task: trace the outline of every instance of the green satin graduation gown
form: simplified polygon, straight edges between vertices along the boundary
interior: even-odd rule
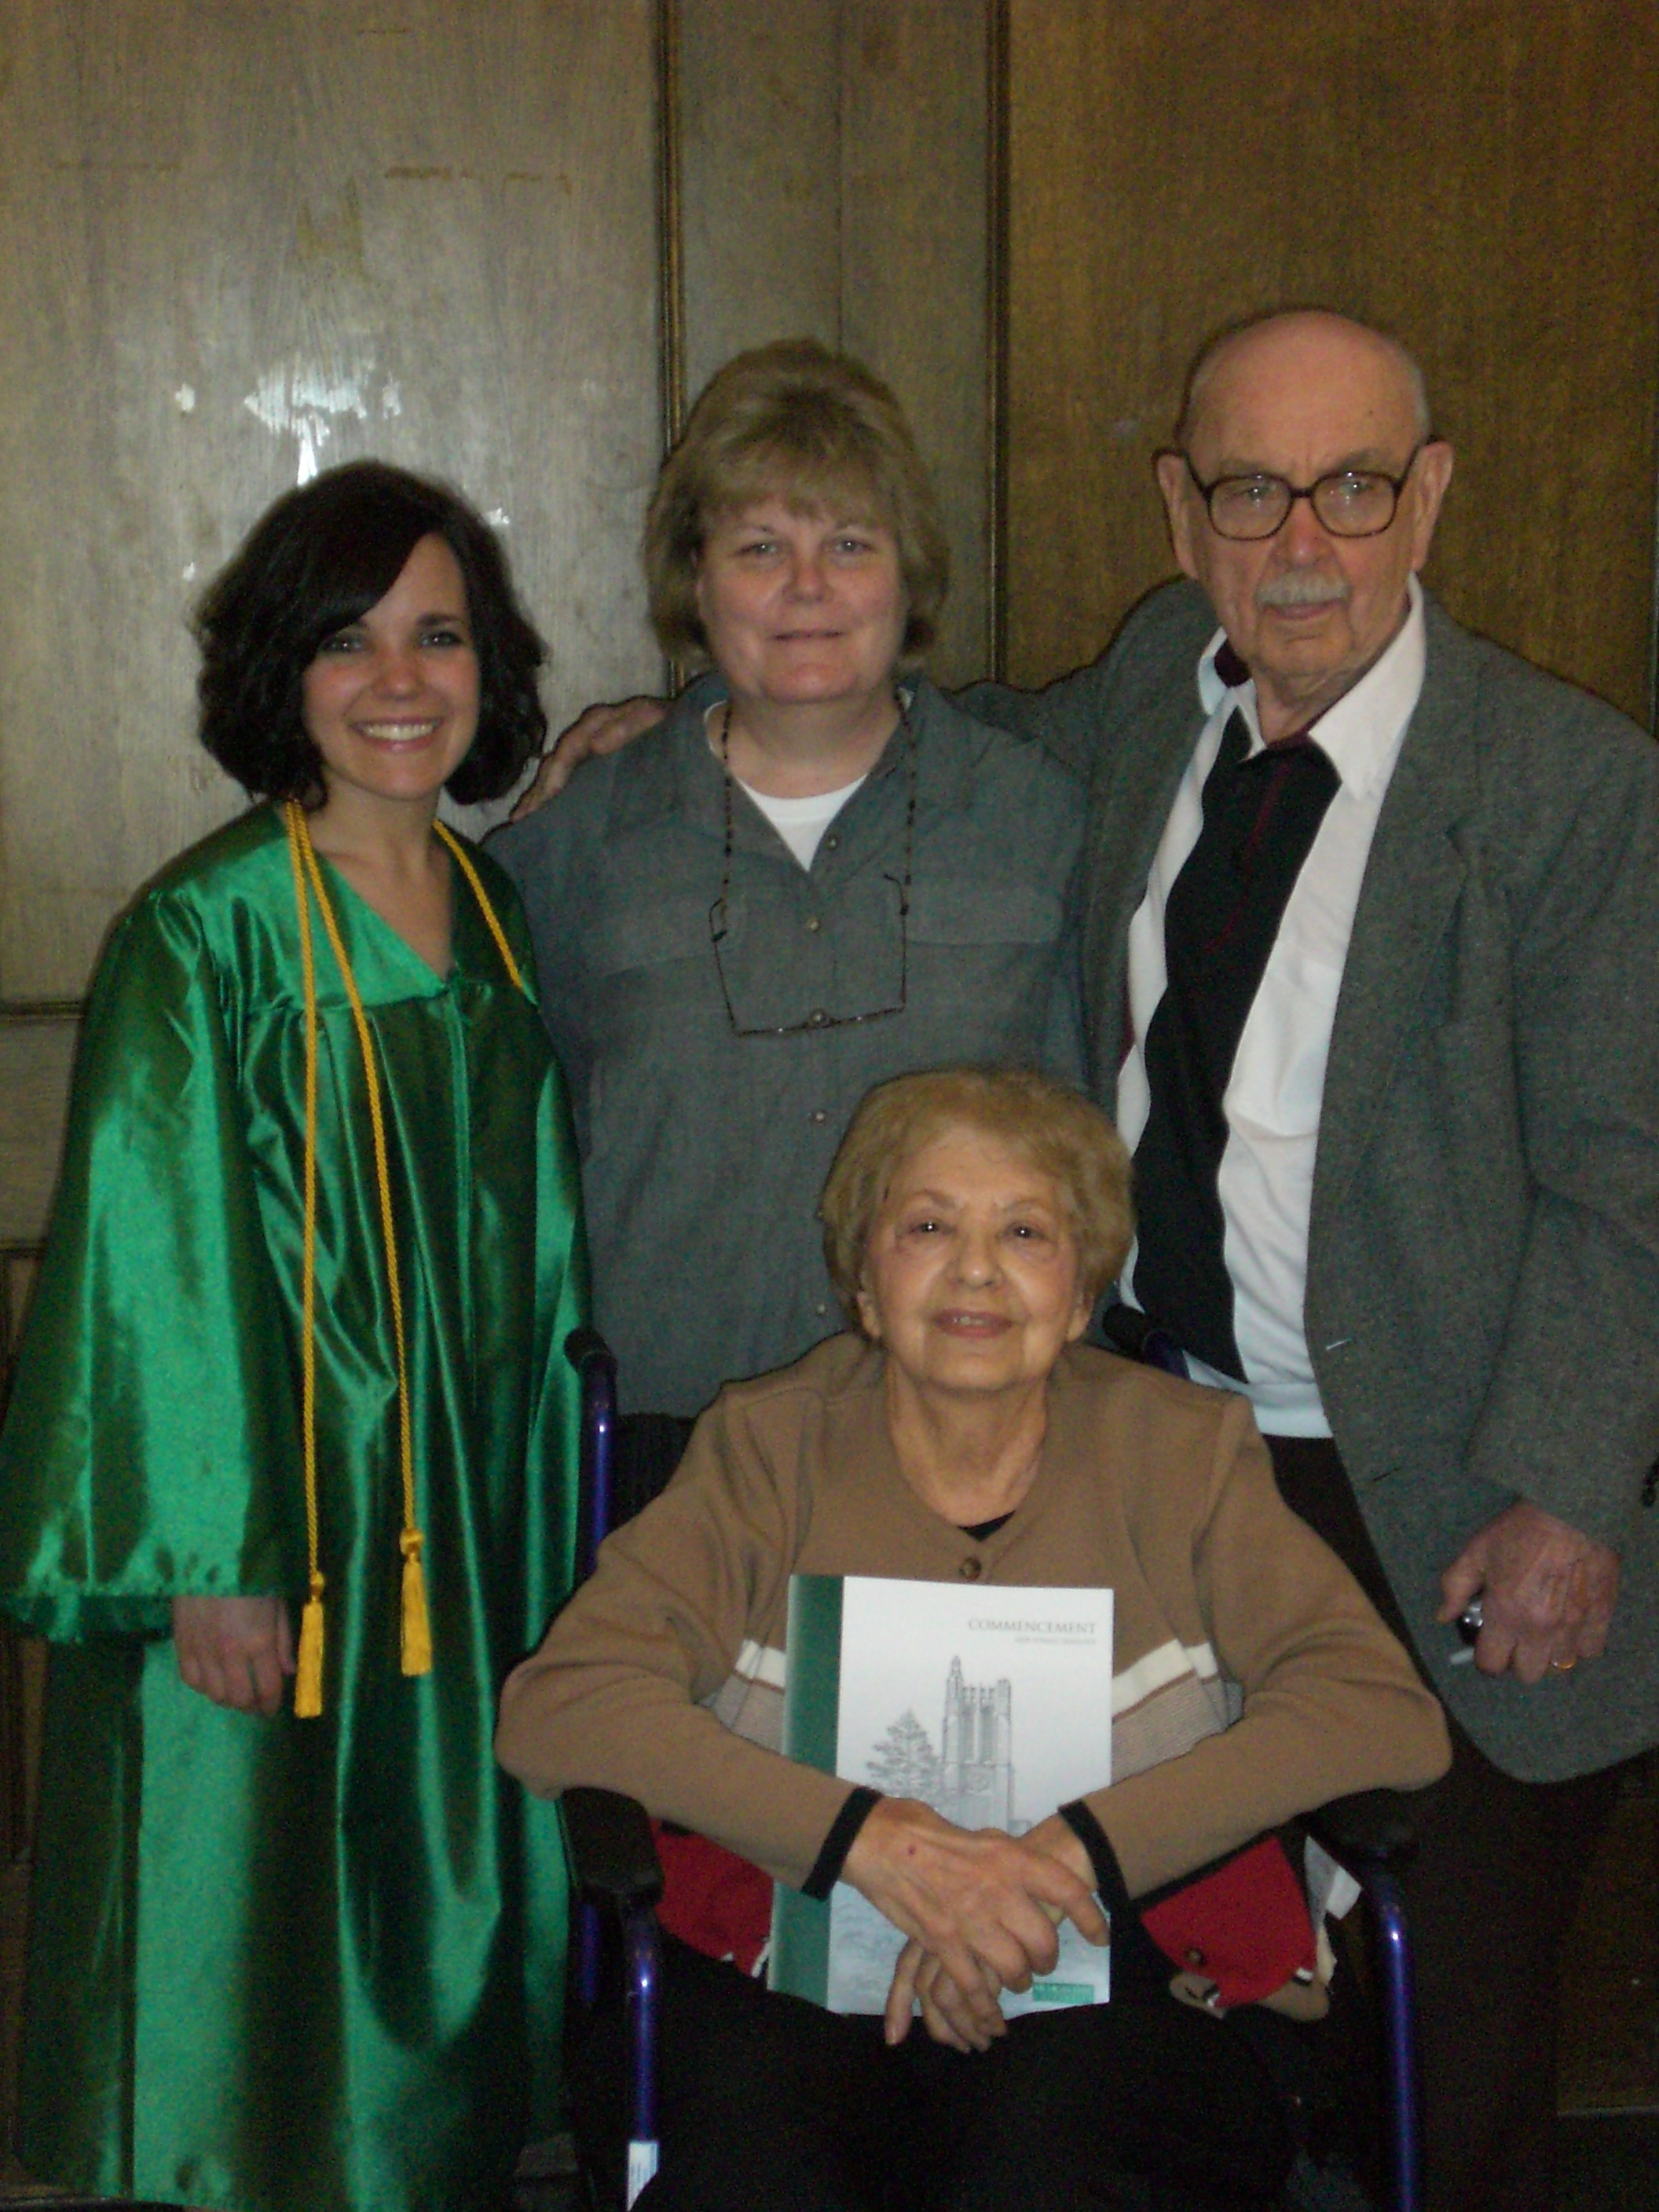
[[[218,1708],[181,1684],[167,1632],[173,1595],[286,1592],[297,1636],[307,1561],[300,1407],[305,1042],[301,970],[290,861],[280,816],[261,807],[174,863],[118,925],[95,981],[84,1030],[60,1194],[0,1447],[0,1602],[53,1642],[27,1973],[22,2154],[33,2175],[76,2188],[250,2212],[434,2212],[501,2204],[518,2148],[554,2124],[565,1916],[563,1863],[552,1815],[496,1770],[491,1744],[498,1688],[568,1588],[574,1518],[575,1390],[561,1346],[586,1310],[575,1158],[561,1079],[534,1005],[512,984],[471,891],[455,871],[453,974],[441,981],[325,862],[322,866],[379,1053],[407,1337],[415,1466],[434,1654],[429,1675],[401,1675],[396,1365],[360,1048],[333,954],[316,927],[319,1048],[316,1349],[320,1563],[327,1581],[323,1717],[259,1719]],[[476,863],[532,988],[529,940],[508,880],[481,854]]]

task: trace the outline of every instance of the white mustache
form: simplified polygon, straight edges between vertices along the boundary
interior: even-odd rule
[[[1309,570],[1291,570],[1260,584],[1254,596],[1259,607],[1312,606],[1343,601],[1349,596],[1349,586],[1343,580]]]

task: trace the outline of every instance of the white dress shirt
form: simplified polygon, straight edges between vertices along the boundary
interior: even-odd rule
[[[1425,653],[1422,593],[1413,575],[1406,623],[1365,676],[1318,720],[1313,735],[1341,779],[1292,890],[1242,1034],[1223,1103],[1229,1133],[1217,1179],[1224,1224],[1224,1253],[1233,1288],[1235,1335],[1260,1427],[1267,1434],[1329,1435],[1308,1350],[1304,1315],[1311,1190],[1326,1063],[1352,925],[1375,826],[1423,680]],[[1163,919],[1167,899],[1202,827],[1202,792],[1231,713],[1243,714],[1255,754],[1263,750],[1253,681],[1228,689],[1214,667],[1225,633],[1218,630],[1200,659],[1196,684],[1208,718],[1176,795],[1130,932],[1128,957],[1131,1042],[1117,1083],[1117,1121],[1132,1151],[1146,1127],[1150,1103],[1144,1040],[1166,985]],[[1188,1355],[1194,1378],[1237,1390],[1241,1383]],[[1131,1249],[1120,1290],[1129,1302],[1136,1252]]]

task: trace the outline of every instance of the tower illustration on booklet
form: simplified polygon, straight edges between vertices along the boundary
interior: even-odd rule
[[[1012,1685],[1006,1676],[988,1685],[969,1685],[964,1680],[961,1658],[953,1655],[943,1692],[942,1750],[937,1753],[923,1724],[908,1706],[890,1725],[868,1760],[868,1780],[887,1795],[917,1798],[957,1825],[971,1829],[995,1827],[1012,1834],[1023,1833],[1033,1824],[1017,1816],[1012,1749]]]
[[[937,1808],[945,1817],[966,1828],[998,1827],[1010,1833],[1021,1832],[1030,1823],[1016,1823],[1012,1750],[1012,1684],[1006,1676],[991,1686],[966,1685],[959,1657],[953,1656],[945,1692],[939,1802]]]

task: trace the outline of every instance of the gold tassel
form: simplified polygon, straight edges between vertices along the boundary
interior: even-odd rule
[[[322,1713],[322,1674],[325,1638],[323,1595],[325,1580],[319,1572],[313,1572],[310,1580],[310,1594],[303,1609],[294,1703],[295,1717],[318,1718]]]
[[[405,1677],[429,1674],[432,1665],[431,1639],[424,1575],[421,1558],[423,1538],[420,1529],[413,1527],[404,1529],[399,1540],[404,1559],[402,1587],[401,1669]]]

